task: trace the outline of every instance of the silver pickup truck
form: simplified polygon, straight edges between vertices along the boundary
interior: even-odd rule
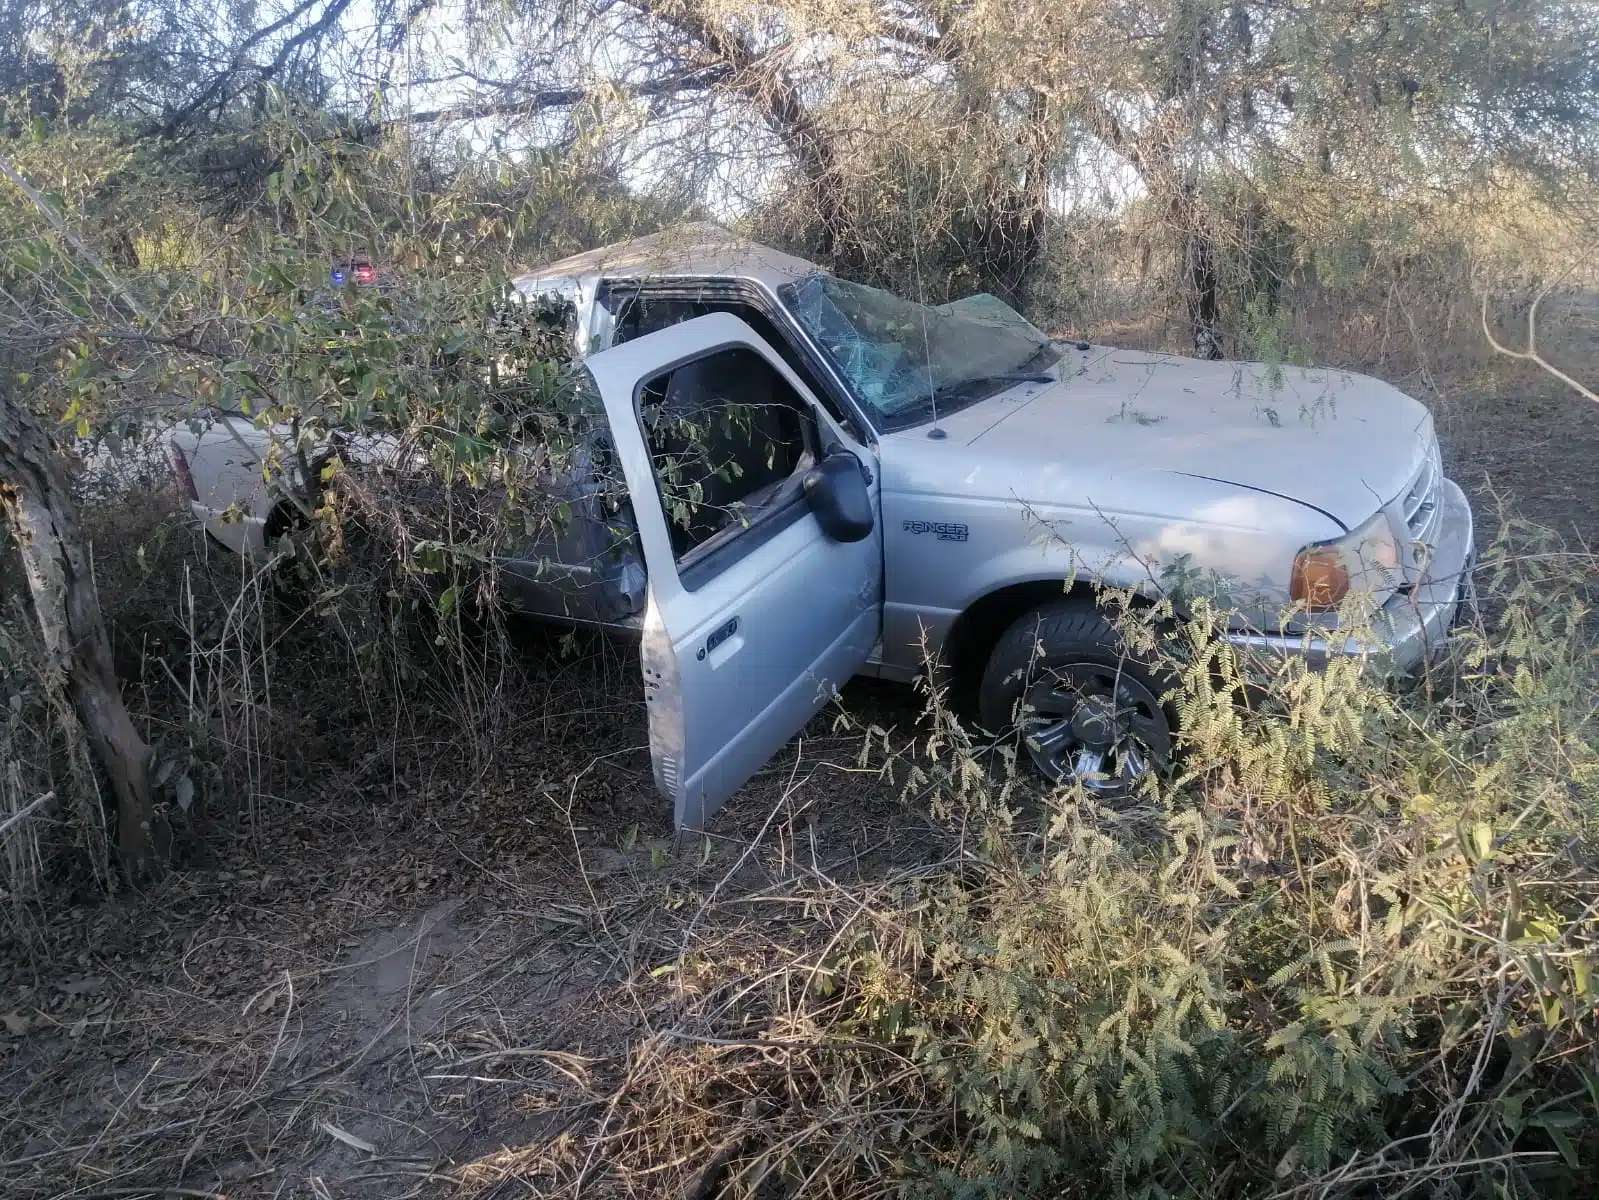
[[[1092,600],[1096,583],[1156,591],[1184,571],[1220,582],[1236,617],[1230,639],[1263,655],[1371,655],[1396,672],[1411,672],[1442,644],[1470,583],[1473,518],[1463,491],[1444,476],[1429,410],[1383,382],[1345,372],[1190,359],[1052,339],[988,295],[933,308],[830,276],[814,264],[709,227],[691,227],[574,256],[515,279],[522,300],[569,331],[598,421],[559,488],[572,515],[561,531],[500,563],[508,603],[543,618],[630,630],[638,636],[655,776],[682,827],[699,827],[855,673],[911,682],[934,655],[993,735],[1014,737],[1041,774],[1115,794],[1171,757],[1176,722],[1157,675],[1129,655]],[[259,554],[290,513],[259,467],[271,431],[226,416],[209,426],[174,431],[173,462],[207,531],[235,551]],[[602,475],[620,470],[628,502],[613,512]],[[1365,600],[1357,632],[1348,615]]]

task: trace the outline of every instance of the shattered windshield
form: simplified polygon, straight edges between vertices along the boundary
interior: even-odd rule
[[[935,411],[954,411],[1049,368],[1061,355],[1049,338],[999,299],[985,293],[936,308],[915,303],[880,290],[817,274],[783,288],[780,294],[786,306],[846,379],[856,396],[884,428],[900,428],[930,419]]]

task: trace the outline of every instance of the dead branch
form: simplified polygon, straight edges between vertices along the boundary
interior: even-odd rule
[[[1542,357],[1537,348],[1537,315],[1539,305],[1551,289],[1547,284],[1537,294],[1533,300],[1528,313],[1528,328],[1527,349],[1523,351],[1514,350],[1500,343],[1491,332],[1488,317],[1490,293],[1485,287],[1482,298],[1481,323],[1485,338],[1494,351],[1510,358],[1530,362],[1556,378],[1590,401],[1599,403],[1599,394],[1589,388]]]
[[[42,794],[19,811],[7,818],[4,822],[0,822],[0,835],[4,835],[14,826],[18,825],[28,816],[55,798],[55,792],[51,790]]]

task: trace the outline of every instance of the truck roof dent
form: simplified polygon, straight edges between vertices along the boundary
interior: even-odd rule
[[[821,270],[816,264],[744,238],[720,226],[705,221],[672,227],[659,233],[590,250],[523,273],[513,279],[514,286],[527,297],[550,292],[570,293],[569,289],[585,278],[665,278],[678,277],[747,279],[773,288]]]

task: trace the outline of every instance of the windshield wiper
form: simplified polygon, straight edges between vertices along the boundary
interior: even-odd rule
[[[961,397],[992,384],[1041,383],[1052,383],[1056,381],[1052,375],[1035,372],[1008,372],[974,377],[937,389],[933,395],[939,402],[947,398]]]
[[[1054,377],[1046,373],[1038,372],[1014,372],[981,377],[970,382],[1029,382],[1046,383],[1055,382]]]
[[[924,392],[893,413],[892,418],[896,427],[915,423],[931,412],[939,415],[958,410],[993,394],[993,385],[1024,383],[1036,383],[1045,384],[1057,382],[1054,376],[1038,372],[1013,371],[975,377]]]
[[[1060,344],[1054,341],[1048,341],[1039,347],[1037,351],[1013,370],[1019,373],[1027,373],[1031,370],[1036,370],[1053,365],[1059,362],[1063,356]]]

